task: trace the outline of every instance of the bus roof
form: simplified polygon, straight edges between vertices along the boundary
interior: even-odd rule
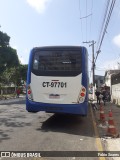
[[[83,48],[86,49],[86,47],[82,46],[43,46],[39,47],[35,47],[31,50],[40,50],[38,49],[42,50],[46,50],[44,49],[48,50],[53,49],[51,50],[62,49],[66,49],[67,50],[68,49],[79,50]]]

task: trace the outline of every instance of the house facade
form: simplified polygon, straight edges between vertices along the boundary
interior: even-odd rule
[[[100,89],[104,83],[104,76],[99,75],[95,75],[95,82],[96,88]]]
[[[112,94],[111,86],[112,84],[111,85],[111,80],[112,76],[117,74],[120,73],[120,70],[107,70],[105,73],[105,78],[104,76],[105,81],[105,85],[110,87],[110,94]]]
[[[111,77],[111,94],[112,92],[111,97],[111,98],[113,102],[114,103],[118,105],[120,105],[120,72],[117,74],[113,74]]]

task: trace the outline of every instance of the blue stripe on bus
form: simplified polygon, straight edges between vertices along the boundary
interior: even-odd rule
[[[82,47],[82,52],[83,54],[81,54],[86,56],[82,56],[82,84],[86,88],[86,98],[85,98],[85,101],[88,101],[88,84],[89,82],[88,82],[88,62],[87,62],[88,61],[88,56],[87,55],[88,54],[87,51],[85,47]],[[86,55],[85,54],[86,54]]]
[[[32,62],[32,50],[31,50],[29,58],[29,62],[27,74],[27,84],[30,84],[31,82],[31,74]]]
[[[26,110],[30,112],[40,111],[44,111],[54,113],[63,113],[76,114],[87,115],[88,105],[88,103],[86,102],[79,104],[53,104],[43,103],[31,101],[27,99],[26,100]]]

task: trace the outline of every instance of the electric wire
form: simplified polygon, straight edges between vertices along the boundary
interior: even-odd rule
[[[92,62],[92,60],[88,58],[89,61]]]
[[[80,8],[81,1],[79,0],[79,9],[81,22],[81,30],[82,42],[83,40],[83,30],[82,25],[81,12],[81,6]]]
[[[101,47],[103,41],[107,28],[107,27],[109,23],[110,19],[113,9],[114,8],[115,0],[113,0],[111,4],[111,5],[108,15],[104,29],[100,43],[98,50],[99,51]],[[99,53],[98,51],[95,61],[96,62],[97,57]]]
[[[92,15],[93,14],[89,14],[89,15],[82,17],[79,19],[83,19],[88,17]]]
[[[99,46],[95,60],[95,64],[97,59],[99,52],[100,54],[100,49],[105,35],[107,29],[111,16],[113,10],[116,0],[112,0],[109,11],[105,25],[102,36],[101,35],[101,40]]]
[[[82,40],[83,40],[83,32],[82,31],[83,31],[83,25],[85,26],[84,28],[85,28],[86,32],[84,35],[86,37],[85,39],[86,39],[86,42],[88,38],[88,19],[87,18],[89,17],[92,16],[92,13],[88,14],[88,0],[85,1],[84,5],[85,5],[85,8],[87,8],[85,10],[86,13],[85,13],[85,16],[81,16],[82,15],[82,12],[81,12],[81,7],[80,7],[80,4],[81,4],[80,0],[79,0],[79,12],[80,12],[80,20],[81,20],[81,35],[82,35]],[[83,21],[82,20],[85,19],[85,21],[84,22],[86,22],[84,24],[82,23]],[[91,7],[91,10],[92,10],[92,7]],[[93,0],[92,1],[93,2]],[[92,5],[93,6],[93,5]]]
[[[87,0],[86,1],[86,42],[87,40]]]
[[[105,22],[108,11],[110,0],[107,1],[106,9],[105,10],[103,19],[101,28],[98,40],[97,47],[98,48],[98,44],[99,45],[102,33]],[[98,49],[97,49],[97,50],[98,50]]]
[[[115,0],[113,0],[111,5],[109,13],[105,27],[102,37],[101,41],[100,42],[99,49],[100,49],[105,35],[107,29],[110,19],[114,6],[115,2]]]
[[[91,14],[90,24],[90,37],[91,37],[91,33],[92,29],[91,30],[92,22],[92,18],[93,14],[92,16]],[[91,0],[91,13],[92,15],[93,11],[93,0]],[[90,38],[90,39],[91,39],[91,38]]]

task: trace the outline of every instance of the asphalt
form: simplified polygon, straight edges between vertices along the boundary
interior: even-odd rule
[[[7,99],[2,98],[4,99],[0,99],[0,104],[9,103],[12,101],[13,102],[15,102],[20,101],[25,99],[25,95],[20,95],[19,98],[15,97],[9,97],[11,96],[7,97]]]
[[[93,101],[91,101],[91,104],[94,104],[93,107],[93,110],[96,122],[96,126],[98,127],[99,132],[99,136],[103,138],[104,137],[109,137],[105,135],[107,135],[108,124],[109,116],[109,111],[112,111],[113,118],[114,124],[115,122],[115,127],[117,132],[117,136],[118,134],[120,138],[120,106],[118,106],[110,102],[106,102],[105,106],[103,103],[102,105],[104,113],[105,118],[105,122],[103,124],[100,120],[100,106],[101,105],[97,104],[96,100]],[[8,97],[10,98],[0,100],[0,104],[7,103],[11,102],[11,100],[15,102],[18,101],[24,100],[25,99],[25,95],[20,95],[19,98],[13,97]],[[95,104],[96,107],[94,107]],[[120,146],[119,149],[120,151]],[[92,105],[91,106],[92,108]],[[117,138],[118,140],[118,137]]]
[[[91,103],[94,104],[90,106],[93,108],[93,111],[96,122],[96,126],[98,130],[99,134],[99,136],[101,140],[103,147],[104,151],[109,151],[111,152],[112,150],[114,154],[114,151],[118,151],[119,153],[119,157],[114,157],[113,155],[112,160],[120,160],[120,106],[118,106],[110,102],[106,102],[105,107],[102,103],[103,112],[104,110],[104,115],[105,119],[103,123],[100,119],[100,105],[97,104],[95,100]],[[116,136],[117,137],[110,136],[108,135],[108,131],[109,123],[108,125],[109,115],[109,111],[112,111],[113,120],[115,124],[115,128],[117,133]],[[18,98],[12,98],[12,101],[18,101],[23,100],[25,99],[25,95],[20,95],[20,97]],[[6,102],[7,103],[9,103],[11,100],[11,98],[10,98],[6,100],[0,100],[0,104],[2,104]]]

